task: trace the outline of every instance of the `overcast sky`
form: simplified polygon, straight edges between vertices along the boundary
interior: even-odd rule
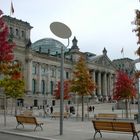
[[[57,21],[64,23],[70,28],[72,32],[72,37],[71,35],[70,41],[76,36],[80,50],[80,51],[85,52],[90,52],[94,53],[98,55],[102,54],[102,51],[105,46],[108,56],[111,60],[116,59],[123,58],[121,51],[122,47],[124,50],[124,57],[128,57],[132,59],[136,59],[139,57],[135,53],[138,47],[137,42],[137,38],[134,32],[131,31],[137,26],[130,24],[135,18],[135,9],[138,9],[140,6],[139,0],[12,0],[14,8],[14,14],[12,17],[26,21],[34,28],[31,31],[31,41],[34,42],[40,39],[45,38],[53,38],[61,42],[65,45],[67,45],[67,40],[61,39],[57,37],[51,32],[49,27],[52,22]],[[10,8],[11,0],[0,0],[0,9],[4,12],[5,16],[10,14]],[[73,44],[70,42],[69,48]]]

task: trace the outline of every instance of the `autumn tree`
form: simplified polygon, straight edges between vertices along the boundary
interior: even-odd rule
[[[70,97],[69,93],[70,91],[70,81],[66,80],[64,82],[64,99],[69,99]],[[54,92],[54,95],[56,99],[60,99],[61,85],[60,87],[60,83],[62,82],[58,81],[57,86]]]
[[[13,50],[15,46],[16,45],[12,42],[9,42],[9,38],[8,38],[9,36],[8,27],[3,20],[2,17],[3,14],[1,10],[0,11],[0,74],[5,74],[3,75],[7,74],[8,68],[10,64],[10,62],[12,62],[14,57]]]
[[[136,9],[135,14],[136,12],[136,17],[134,22],[133,23],[137,26],[136,29],[132,30],[136,32],[136,35],[138,38],[137,44],[140,44],[140,10]]]
[[[136,9],[135,13],[136,15],[136,17],[133,23],[134,25],[135,23],[136,27],[133,31],[137,32],[136,33],[136,35],[138,38],[137,44],[139,45],[138,49],[136,50],[136,54],[137,54],[139,58],[140,56],[140,10]],[[135,75],[137,79],[140,78],[140,71],[138,70]]]
[[[9,37],[9,32],[8,27],[4,21],[2,16],[3,14],[1,10],[0,11],[0,87],[2,87],[4,88],[4,92],[6,95],[7,96],[16,99],[23,96],[24,94],[24,82],[21,69],[21,64],[19,62],[15,61],[14,60],[14,52],[15,44]]]
[[[113,98],[118,101],[119,100],[125,100],[126,117],[127,119],[128,117],[128,100],[131,99],[136,96],[136,90],[135,83],[134,79],[130,78],[126,73],[122,71],[118,71],[116,76],[116,80],[113,90]]]
[[[76,93],[80,96],[81,96],[82,100],[82,121],[84,121],[84,96],[91,95],[93,94],[93,92],[96,88],[94,81],[92,80],[90,75],[89,73],[89,69],[87,67],[85,59],[81,56],[75,66],[75,68],[73,72],[73,78],[71,82],[71,92],[75,92]]]
[[[5,77],[1,82],[2,87],[4,87],[6,96],[11,98],[14,99],[15,103],[15,116],[17,113],[17,99],[23,97],[25,90],[24,81],[23,76],[21,70],[21,65],[18,61],[15,65],[15,62],[12,67],[11,65],[12,68],[8,76],[5,76]]]
[[[136,25],[136,28],[131,31],[135,31],[136,33],[136,35],[138,39],[137,43],[138,47],[138,48],[135,53],[137,54],[139,58],[137,60],[139,61],[136,62],[135,60],[135,64],[136,63],[140,62],[140,10],[136,9],[135,12],[136,16],[134,21],[131,23]],[[140,74],[140,70],[137,70],[135,73],[135,77],[138,82],[138,89],[139,87],[139,82]],[[138,108],[140,108],[140,100],[138,96]],[[140,114],[138,114],[138,121],[140,124],[140,115],[139,117]],[[139,90],[138,93],[139,95]]]

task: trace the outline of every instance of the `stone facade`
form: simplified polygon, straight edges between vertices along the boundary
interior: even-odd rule
[[[117,70],[121,70],[125,72],[130,76],[134,76],[135,72],[136,72],[136,68],[135,65],[134,60],[133,60],[129,58],[123,58],[119,59],[113,60],[113,64],[116,66]]]
[[[24,98],[19,100],[25,106],[41,106],[45,104],[55,104],[55,100],[53,94],[53,92],[56,87],[57,82],[60,80],[60,72],[61,68],[60,65],[61,57],[61,52],[60,50],[63,44],[55,39],[49,38],[45,38],[37,41],[31,44],[30,38],[30,34],[32,27],[29,23],[7,16],[3,17],[9,28],[10,35],[15,43],[16,43],[16,47],[14,51],[15,55],[15,59],[20,61],[22,64],[22,70],[24,74],[25,82],[26,94]],[[101,100],[107,100],[112,97],[112,93],[113,85],[115,78],[116,67],[108,57],[107,55],[107,51],[105,47],[101,55],[96,55],[92,53],[88,52],[81,52],[77,44],[77,40],[75,36],[72,41],[72,45],[69,50],[65,48],[64,65],[64,79],[72,79],[72,73],[73,67],[80,55],[83,55],[86,59],[87,64],[90,71],[91,76],[97,85],[98,87],[93,94],[92,99]]]

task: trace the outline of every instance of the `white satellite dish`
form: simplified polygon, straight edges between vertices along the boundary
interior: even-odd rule
[[[50,24],[50,28],[53,34],[54,34],[58,37],[65,39],[67,38],[67,39],[71,37],[72,34],[70,28],[68,26],[63,23],[59,22],[54,22]]]

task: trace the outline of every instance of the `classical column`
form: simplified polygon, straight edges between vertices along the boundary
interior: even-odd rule
[[[38,63],[38,68],[37,81],[37,92],[40,93],[41,93],[41,65],[42,64]]]
[[[100,99],[102,97],[101,94],[101,72],[98,72],[98,78],[97,83],[98,81],[97,86],[98,86],[97,93]]]
[[[26,74],[27,76],[26,79],[27,77],[26,84],[27,93],[31,93],[32,89],[32,61],[33,60],[30,59],[26,60],[27,64],[26,65],[27,73]]]
[[[113,91],[115,81],[115,74],[111,74],[111,91]],[[113,92],[111,94],[112,98],[113,96]]]
[[[111,78],[111,74],[109,72],[108,79],[108,96],[111,97],[112,87],[111,89],[112,85]]]
[[[95,82],[95,71],[93,70],[92,77],[94,84]],[[93,96],[96,97],[96,90],[93,91]]]
[[[105,72],[103,75],[103,96],[106,97],[107,95],[107,74]]]
[[[51,78],[50,80],[51,75],[50,77],[51,73],[51,67],[52,66],[48,65],[47,72],[47,87],[45,88],[47,88],[46,92],[48,93],[46,94],[50,94],[50,84]]]

